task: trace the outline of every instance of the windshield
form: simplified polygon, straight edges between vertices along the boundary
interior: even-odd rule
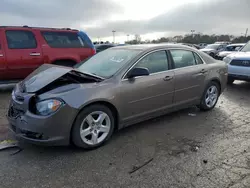
[[[226,51],[237,51],[243,46],[227,46],[226,49]]]
[[[244,52],[250,52],[250,42],[249,42],[239,51]]]
[[[213,45],[208,45],[204,48],[209,49],[216,49],[221,45],[217,44],[211,44]]]
[[[112,76],[130,60],[138,54],[141,52],[139,50],[121,49],[109,49],[104,51],[103,51],[93,56],[88,60],[80,65],[77,69],[79,71],[84,72],[82,73],[87,73],[99,76],[99,77],[108,78]]]

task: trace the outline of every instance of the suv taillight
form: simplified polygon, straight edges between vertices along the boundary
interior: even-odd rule
[[[92,55],[96,54],[96,51],[94,47],[93,49],[92,47],[91,52]]]

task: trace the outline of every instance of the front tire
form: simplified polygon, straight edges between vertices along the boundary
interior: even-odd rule
[[[74,144],[78,147],[80,147],[86,149],[93,149],[98,147],[104,144],[112,135],[114,131],[114,124],[115,122],[113,114],[111,110],[107,107],[103,105],[92,105],[87,107],[82,111],[81,111],[77,117],[72,130],[72,140]]]
[[[202,97],[201,102],[199,106],[202,111],[208,111],[214,108],[218,100],[220,93],[220,88],[218,84],[218,83],[212,81],[212,82],[209,83],[204,92]]]

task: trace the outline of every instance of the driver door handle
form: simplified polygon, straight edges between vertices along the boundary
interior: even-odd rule
[[[34,53],[30,53],[30,56],[40,56],[40,53],[32,52]]]
[[[173,79],[173,76],[167,76],[162,79],[165,81],[169,81]]]

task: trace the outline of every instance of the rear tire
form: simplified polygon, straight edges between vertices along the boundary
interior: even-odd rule
[[[77,117],[72,129],[72,132],[71,137],[74,144],[78,147],[86,149],[93,149],[98,147],[102,145],[108,140],[109,140],[112,135],[114,131],[114,127],[115,120],[112,111],[107,107],[103,105],[101,105],[95,104],[97,105],[92,105],[87,107],[81,111]]]
[[[235,80],[233,78],[229,77],[228,78],[227,82],[229,85],[233,84],[233,83]]]
[[[218,101],[220,94],[220,88],[219,84],[213,81],[209,83],[204,91],[201,101],[199,106],[200,110],[204,111],[208,111],[214,108]]]

